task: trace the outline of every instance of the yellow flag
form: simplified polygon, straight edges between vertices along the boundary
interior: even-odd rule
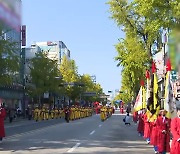
[[[154,73],[153,78],[154,76],[153,90],[153,97],[154,109],[156,109],[156,106],[158,102],[157,98],[158,88],[158,81],[156,73]]]
[[[142,98],[143,96],[142,100],[143,98],[142,103],[143,103],[142,108],[147,108],[146,101],[146,91],[144,87],[142,87]]]

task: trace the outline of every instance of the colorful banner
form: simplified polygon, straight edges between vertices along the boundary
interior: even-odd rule
[[[168,113],[167,112],[167,117],[170,118],[171,117],[171,113],[173,109],[172,110],[173,95],[171,82],[170,77],[170,71],[168,71],[166,75],[165,88],[165,97],[164,104],[164,108]]]
[[[158,81],[156,73],[153,74],[154,79],[153,88],[153,101],[154,105],[153,105],[155,110],[156,110],[158,102]]]
[[[134,110],[137,111],[141,110],[142,109],[146,108],[146,93],[145,88],[141,86],[138,94],[136,98],[136,101],[134,106]]]

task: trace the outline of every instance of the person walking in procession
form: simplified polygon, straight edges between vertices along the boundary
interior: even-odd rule
[[[138,111],[138,125],[137,129],[139,136],[143,136],[144,134],[144,124],[143,115],[143,111],[141,110],[142,111]]]
[[[176,103],[177,117],[176,116],[173,120],[172,118],[171,127],[171,131],[173,138],[171,145],[171,147],[170,154],[180,154],[180,101],[177,100]]]
[[[2,104],[2,102],[0,102],[0,144],[2,141],[3,137],[5,137],[5,131],[4,124],[4,120],[6,116],[6,112]]]
[[[170,118],[169,120],[166,116],[167,111],[165,110],[161,110],[156,122],[158,132],[157,130],[157,148],[159,153],[162,154],[166,154],[166,152],[170,152]]]

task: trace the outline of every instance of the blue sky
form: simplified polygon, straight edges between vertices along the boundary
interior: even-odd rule
[[[117,62],[115,62],[114,58],[116,55],[116,51],[114,45],[118,42],[118,38],[122,38],[123,34],[112,19],[110,19],[109,7],[110,6],[106,4],[107,0],[22,0],[23,8],[22,6],[23,14],[23,24],[27,25],[27,46],[29,46],[32,42],[37,41],[63,41],[70,50],[71,52],[71,58],[75,60],[80,74],[85,74],[96,75],[96,79],[98,83],[100,83],[103,88],[105,93],[109,90],[113,91],[120,88],[121,80],[121,69],[116,66]]]

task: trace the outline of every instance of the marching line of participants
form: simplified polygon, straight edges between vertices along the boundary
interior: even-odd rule
[[[113,113],[113,109],[114,108],[110,107],[103,106],[100,110],[100,118],[102,122],[106,120],[108,120],[109,116],[110,118]]]
[[[48,108],[44,108],[40,109],[38,108],[39,107],[35,108],[34,112],[33,117],[35,121],[39,121],[52,119],[65,118],[65,110],[63,109],[59,109],[57,108],[50,110]],[[69,108],[69,120],[75,120],[87,117],[92,116],[93,112],[93,109],[89,107],[75,107],[73,106]]]
[[[137,129],[139,136],[142,136],[146,141],[146,142],[154,147],[154,152],[160,154],[165,154],[169,152],[170,152],[170,145],[171,131],[170,129],[171,121],[170,119],[166,117],[167,111],[165,110],[160,110],[160,111],[153,114],[151,113],[147,110],[140,110],[142,111],[134,112],[133,115],[133,120],[136,124],[138,121]]]

